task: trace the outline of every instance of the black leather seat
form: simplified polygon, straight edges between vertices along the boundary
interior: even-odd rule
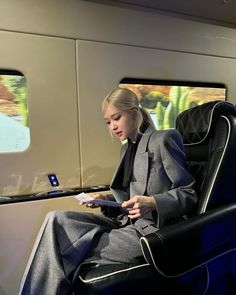
[[[214,295],[230,295],[236,294],[236,236],[234,227],[236,220],[236,204],[230,204],[219,208],[213,209],[200,215],[193,217],[186,221],[166,227],[158,232],[141,238],[141,243],[144,255],[146,259],[155,269],[160,275],[170,282],[174,279],[176,288],[174,294],[182,294],[197,295],[201,294]],[[159,294],[169,294],[164,292]]]
[[[183,112],[177,118],[176,127],[183,137],[187,161],[189,171],[196,177],[196,188],[199,198],[198,208],[188,220],[168,226],[151,235],[141,238],[140,241],[145,259],[143,263],[137,266],[129,265],[112,265],[101,267],[92,267],[85,269],[80,269],[74,278],[74,294],[127,294],[131,292],[137,294],[142,294],[150,288],[154,288],[156,294],[205,294],[206,290],[211,294],[231,294],[231,290],[236,290],[236,260],[235,256],[236,238],[233,227],[236,220],[236,205],[234,205],[236,199],[234,179],[236,174],[236,111],[234,105],[222,101],[208,103]],[[214,293],[222,288],[223,292]],[[221,288],[218,282],[222,281]]]
[[[236,198],[234,192],[234,183],[236,168],[236,156],[235,152],[236,144],[236,110],[233,104],[220,101],[207,103],[193,108],[183,112],[177,117],[176,123],[176,127],[182,135],[186,154],[188,169],[195,177],[196,181],[196,190],[199,197],[197,214],[202,213],[212,208],[218,207],[221,205],[235,202]]]

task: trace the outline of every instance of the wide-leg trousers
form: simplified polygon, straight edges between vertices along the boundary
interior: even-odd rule
[[[38,235],[23,277],[19,294],[24,295],[64,295],[71,294],[71,280],[76,269],[83,263],[87,261],[92,261],[100,264],[117,263],[139,263],[142,253],[137,233],[133,224],[129,224],[122,227],[115,221],[102,215],[97,215],[89,213],[62,211],[51,212],[47,215]]]

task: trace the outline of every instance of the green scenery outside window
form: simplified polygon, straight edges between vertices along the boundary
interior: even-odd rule
[[[127,88],[136,93],[140,101],[140,105],[146,109],[150,114],[157,129],[161,130],[164,129],[175,128],[175,120],[178,114],[183,111],[192,107],[212,101],[226,100],[226,88],[223,84],[217,83],[198,83],[194,82],[162,81],[139,79],[125,78],[120,83],[119,87]]]
[[[29,120],[28,116],[27,95],[26,78],[20,72],[16,71],[4,70],[0,70],[0,153],[19,152],[23,151],[29,147],[30,141]]]

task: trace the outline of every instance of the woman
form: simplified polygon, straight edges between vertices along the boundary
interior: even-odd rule
[[[105,121],[111,133],[121,141],[128,140],[122,147],[120,162],[111,183],[111,195],[106,196],[98,194],[95,198],[115,200],[122,203],[122,209],[107,207],[102,208],[103,215],[96,215],[91,213],[73,212],[52,212],[46,218],[36,242],[23,280],[20,294],[51,294],[71,294],[71,281],[75,269],[83,263],[95,262],[100,264],[119,263],[138,264],[143,259],[138,237],[156,231],[162,226],[191,212],[196,204],[196,196],[193,189],[194,179],[186,169],[185,157],[181,137],[176,130],[160,131],[156,130],[148,113],[140,107],[137,97],[133,92],[127,89],[118,88],[110,93],[103,101],[102,110]],[[97,207],[93,205],[84,203],[86,206]]]

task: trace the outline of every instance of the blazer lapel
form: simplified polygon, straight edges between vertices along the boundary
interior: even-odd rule
[[[130,194],[131,196],[137,194],[143,195],[145,193],[147,185],[147,181],[149,168],[149,154],[147,150],[149,140],[152,133],[156,129],[151,126],[149,126],[145,131],[139,143],[135,157],[134,162],[134,175],[139,175],[139,179],[142,179],[142,181],[133,182],[130,188]]]
[[[134,165],[135,173],[141,175],[142,183],[138,182],[132,182],[130,189],[130,195],[132,196],[135,194],[144,194],[146,190],[149,165],[149,155],[147,151],[147,148],[150,137],[155,128],[150,125],[145,131],[139,142],[134,161]],[[121,174],[123,178],[123,169],[125,152],[128,146],[123,146],[122,148],[121,157],[120,161],[111,182],[111,186],[110,187],[113,194],[118,202],[121,202],[129,199],[129,194],[121,189]]]
[[[142,136],[137,149],[136,155],[140,153],[141,154],[146,152],[147,151],[147,147],[150,137],[153,131],[154,133],[155,129],[155,128],[151,126],[149,126],[145,131],[143,135],[144,136]]]

